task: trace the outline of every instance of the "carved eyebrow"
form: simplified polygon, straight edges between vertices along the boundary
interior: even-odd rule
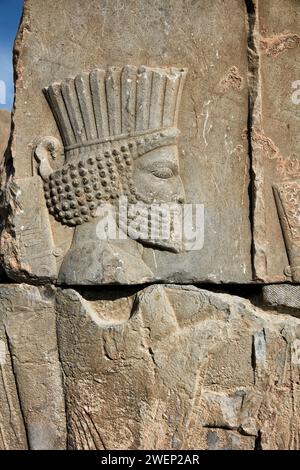
[[[145,169],[147,169],[151,171],[164,168],[168,168],[172,170],[175,174],[176,173],[179,171],[179,167],[178,164],[167,159],[161,159],[160,161],[148,162],[142,164],[140,168]]]

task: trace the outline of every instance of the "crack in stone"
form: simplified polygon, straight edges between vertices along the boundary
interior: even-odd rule
[[[59,345],[58,324],[58,315],[56,312],[55,325],[56,338],[57,350],[57,356],[61,373],[61,383],[63,392],[64,414],[66,430],[66,436],[65,449],[68,449],[68,443],[69,427],[67,409],[66,389],[65,386],[65,377],[66,377],[62,362],[61,355],[61,351]],[[56,300],[54,304],[55,306],[56,304]]]
[[[255,439],[255,445],[254,450],[263,450],[262,445],[262,434],[260,430],[258,430],[258,433]]]
[[[260,85],[259,74],[259,54],[255,39],[255,32],[257,20],[257,8],[255,0],[245,0],[245,3],[247,15],[248,31],[247,39],[248,49],[247,48],[248,56],[248,108],[247,131],[249,166],[249,184],[248,188],[249,202],[249,215],[252,238],[251,253],[252,277],[256,277],[255,266],[255,250],[254,235],[255,231],[254,222],[255,198],[255,174],[253,168],[253,146],[252,142],[253,134],[255,105],[258,95],[258,90]]]
[[[7,345],[7,349],[11,359],[11,363],[12,371],[14,377],[16,392],[19,404],[21,416],[23,421],[26,439],[26,442],[28,450],[31,450],[30,439],[27,426],[23,404],[19,387],[17,375],[13,359],[12,347],[10,339],[5,326],[4,324],[4,332],[6,340]]]

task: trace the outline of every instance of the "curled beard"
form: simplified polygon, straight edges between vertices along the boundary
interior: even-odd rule
[[[134,204],[129,202],[122,197],[119,204],[119,209],[117,219],[117,224],[121,230],[125,233],[132,239],[141,243],[145,246],[152,247],[157,249],[166,250],[176,253],[182,252],[184,247],[182,239],[181,225],[182,217],[182,209],[180,204],[176,203],[154,203],[144,202],[140,200]]]

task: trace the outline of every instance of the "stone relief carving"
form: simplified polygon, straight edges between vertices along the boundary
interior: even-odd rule
[[[300,160],[294,155],[284,157],[276,146],[272,160],[276,159],[275,176],[281,179],[273,184],[273,191],[278,215],[282,231],[290,266],[286,267],[285,271],[285,275],[296,282],[300,282],[300,179]]]
[[[40,201],[43,196],[43,190],[40,183],[38,175],[34,177],[21,180],[17,180],[19,191],[18,202],[22,208],[26,206],[26,198],[32,202],[26,210],[21,209],[16,216],[16,237],[19,248],[19,259],[22,269],[28,268],[28,272],[33,263],[36,267],[35,275],[40,277],[40,279],[47,278],[55,278],[57,273],[56,262],[56,258],[57,254],[52,236],[51,229],[46,207],[40,206]],[[38,197],[31,198],[33,191]]]
[[[273,189],[278,213],[279,218],[290,264],[285,275],[292,277],[293,281],[298,282],[300,281],[300,180],[295,180],[293,181],[285,181],[273,185]]]
[[[58,127],[64,147],[53,137],[44,137],[35,148],[35,156],[44,185],[44,192],[49,213],[62,224],[75,228],[72,245],[64,260],[59,273],[59,281],[69,283],[83,282],[90,284],[101,282],[104,278],[113,282],[126,282],[132,276],[147,280],[153,274],[141,258],[142,244],[179,253],[182,247],[171,235],[168,240],[144,239],[140,236],[134,240],[102,241],[97,236],[97,226],[102,219],[101,206],[109,204],[116,207],[121,197],[127,198],[128,204],[142,203],[147,207],[154,203],[182,203],[185,197],[179,169],[177,142],[179,133],[177,122],[182,91],[186,73],[186,69],[139,67],[129,65],[122,67],[111,67],[93,70],[48,86],[44,91]],[[53,170],[50,163],[64,153],[64,162],[61,168]],[[138,214],[138,224],[150,225],[148,214]],[[128,210],[128,220],[137,219],[137,214],[130,215]],[[82,263],[83,257],[87,263]]]

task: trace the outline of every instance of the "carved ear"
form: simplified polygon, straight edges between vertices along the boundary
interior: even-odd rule
[[[39,173],[43,180],[46,180],[53,171],[50,162],[55,159],[63,153],[63,149],[62,145],[60,141],[54,137],[50,136],[46,136],[40,140],[36,147],[34,151],[34,156],[38,164],[38,169]]]

